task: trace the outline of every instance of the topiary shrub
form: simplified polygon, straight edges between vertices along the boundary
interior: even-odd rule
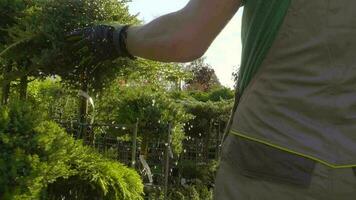
[[[86,199],[131,200],[142,199],[143,190],[143,186],[139,176],[135,171],[126,167],[119,163],[104,157],[89,147],[74,139],[55,123],[45,119],[39,110],[28,104],[22,103],[15,103],[7,107],[0,107],[0,199],[4,200],[49,199],[57,200],[61,199],[82,200]]]
[[[149,86],[143,86],[141,87],[131,87],[123,88],[115,93],[111,94],[111,96],[117,95],[117,98],[109,103],[99,105],[99,109],[98,117],[104,118],[111,114],[110,121],[113,120],[117,123],[122,124],[134,124],[138,119],[139,121],[138,136],[142,138],[141,147],[142,153],[148,160],[149,154],[149,150],[148,143],[154,141],[167,141],[168,123],[171,123],[172,127],[172,151],[178,156],[183,150],[182,142],[185,138],[184,127],[184,123],[193,117],[186,113],[182,104],[177,102],[168,95],[165,91],[153,88]],[[103,117],[102,115],[107,115]]]

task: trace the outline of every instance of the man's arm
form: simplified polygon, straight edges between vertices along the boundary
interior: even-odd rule
[[[189,62],[202,56],[216,37],[230,20],[240,7],[241,0],[191,0],[183,9],[176,12],[165,15],[158,18],[145,25],[130,27],[127,33],[127,47],[130,53],[139,57],[165,62]]]

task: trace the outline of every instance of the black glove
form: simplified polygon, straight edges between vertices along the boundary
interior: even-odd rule
[[[97,62],[108,60],[113,60],[119,57],[127,57],[132,59],[136,58],[127,51],[126,44],[126,31],[129,25],[115,27],[107,25],[98,25],[96,26],[79,29],[73,31],[67,35],[67,41],[71,42],[75,42],[74,46],[77,50],[87,46],[90,52],[95,58]]]

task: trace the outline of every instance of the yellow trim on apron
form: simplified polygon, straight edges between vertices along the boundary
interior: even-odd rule
[[[235,130],[230,130],[230,133],[234,135],[238,136],[254,141],[267,145],[285,151],[289,153],[295,154],[306,158],[310,159],[327,166],[334,169],[349,168],[351,168],[356,167],[356,164],[344,165],[336,165],[323,160],[316,157],[304,154],[287,148],[274,144],[270,142],[255,138],[242,134],[239,132]]]

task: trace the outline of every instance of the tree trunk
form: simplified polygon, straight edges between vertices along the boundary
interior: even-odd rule
[[[220,140],[221,142],[221,122],[219,119],[218,123],[218,127],[216,129],[216,142],[217,140],[216,145],[216,152],[215,159],[218,160],[219,160],[219,156],[221,151]]]
[[[2,95],[1,104],[3,105],[7,105],[9,100],[10,92],[11,82],[9,83],[7,83],[2,86]],[[4,72],[4,78],[6,78],[8,73],[10,73],[12,69],[12,68],[11,64],[7,64],[9,65],[6,65]]]
[[[85,140],[83,141],[87,141],[90,143],[88,135],[87,127],[87,123],[88,105],[88,99],[82,96],[80,96],[79,116],[80,128],[79,138],[81,138]],[[88,91],[88,85],[86,75],[86,71],[84,70],[82,74],[81,80],[81,89],[82,91],[87,93]]]
[[[27,59],[28,60],[24,60],[24,62],[22,64],[24,69],[23,71],[24,73],[22,77],[21,75],[20,81],[19,92],[19,96],[21,101],[26,101],[27,99],[27,94],[28,82],[28,74],[26,74],[27,69],[30,67],[31,63],[31,61]]]
[[[28,76],[23,76],[22,78],[21,76],[20,82],[20,86],[19,90],[20,100],[22,101],[26,101],[27,97],[28,80]]]
[[[10,88],[10,83],[6,84],[5,84],[2,89],[2,99],[1,101],[2,105],[7,105],[9,100]]]
[[[146,160],[148,159],[148,152],[149,142],[147,134],[146,136],[145,134],[142,138],[141,146],[141,150],[140,155],[143,155]]]
[[[209,119],[209,128],[204,139],[205,139],[205,143],[204,141],[205,144],[204,159],[208,160],[209,158],[210,145],[210,141],[212,130],[212,126],[213,120],[211,119]]]

